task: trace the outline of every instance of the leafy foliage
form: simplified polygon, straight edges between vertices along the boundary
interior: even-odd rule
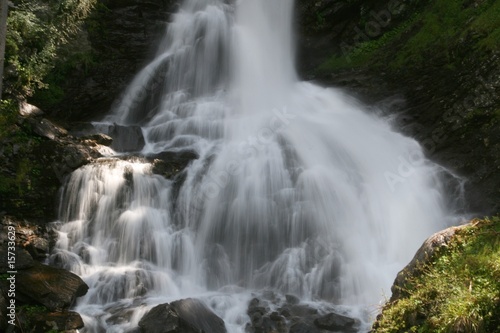
[[[44,0],[18,0],[14,2],[15,8],[9,13],[6,49],[6,76],[9,94],[16,96],[30,96],[36,88],[46,87],[44,79],[48,72],[52,69],[60,47],[68,42],[78,31],[82,23],[90,13],[95,4],[96,0]]]

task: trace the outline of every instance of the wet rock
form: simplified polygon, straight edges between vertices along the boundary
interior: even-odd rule
[[[35,262],[34,267],[19,271],[16,277],[16,284],[17,288],[16,297],[24,301],[30,301],[36,303],[42,304],[52,311],[66,309],[73,304],[76,298],[86,294],[88,287],[82,279],[76,275],[72,273],[62,269],[52,267]]]
[[[148,333],[202,333],[206,332],[217,333],[226,333],[224,321],[212,312],[205,304],[198,300],[194,299],[184,299],[167,304],[162,304],[157,306],[152,309],[140,320],[139,325],[141,332]]]
[[[294,323],[290,328],[289,333],[321,333],[321,331],[315,327],[311,325],[304,322],[296,322],[298,323]]]
[[[250,301],[247,312],[250,316],[256,313],[258,313],[261,315],[263,315],[269,311],[269,309],[265,307],[266,303],[265,302],[261,302],[258,298],[255,298]]]
[[[113,139],[111,146],[113,149],[119,152],[130,152],[139,151],[143,148],[145,144],[145,140],[142,131],[141,127],[137,126],[124,126],[115,124],[104,127],[100,127],[105,131],[107,135],[111,136]]]
[[[289,310],[292,316],[303,317],[314,315],[318,314],[318,310],[307,305],[301,305],[297,304],[289,307]]]
[[[290,304],[295,305],[300,303],[300,299],[297,297],[293,295],[288,294],[286,295],[285,296],[286,300],[288,304]]]
[[[314,324],[319,328],[328,330],[329,331],[340,331],[346,333],[353,332],[357,332],[357,328],[361,323],[357,320],[349,317],[334,313],[332,313],[322,316],[314,320]]]
[[[246,332],[251,333],[322,333],[328,331],[333,331],[346,333],[355,332],[361,326],[360,320],[334,313],[324,314],[324,312],[320,313],[317,309],[305,304],[300,304],[300,299],[292,295],[275,295],[270,302],[263,297],[267,294],[263,293],[261,298],[253,298],[249,303],[247,311],[250,321],[246,327]]]
[[[82,139],[91,140],[98,144],[106,146],[110,146],[113,142],[113,138],[108,135],[101,133],[97,133],[88,136],[82,137]]]
[[[147,159],[150,160],[153,165],[153,173],[161,175],[168,179],[174,178],[177,175],[188,166],[190,162],[200,157],[194,152],[190,151],[185,151],[183,152],[165,152],[158,154],[151,155],[147,156]]]
[[[273,307],[276,307],[283,303],[283,296],[279,296],[273,293],[272,297],[268,297],[270,294],[266,291],[262,296],[269,300],[255,298],[250,301],[248,306],[247,313],[250,318],[250,322],[246,328],[246,332],[251,333],[284,333],[288,332],[290,323],[287,321],[291,316],[291,311],[288,305],[284,305],[280,308],[276,310],[272,310]],[[311,311],[309,312],[316,313],[315,311]],[[305,318],[309,318],[307,314]]]

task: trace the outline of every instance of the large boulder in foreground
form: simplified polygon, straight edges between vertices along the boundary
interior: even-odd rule
[[[189,298],[173,302],[159,305],[150,310],[140,321],[139,326],[142,332],[149,333],[226,333],[226,328],[223,320],[212,312],[204,303],[196,299]]]
[[[88,287],[82,279],[76,275],[72,273],[62,269],[52,267],[35,262],[33,267],[19,271],[16,277],[16,282],[17,290],[16,297],[25,302],[39,304],[43,305],[52,311],[67,309],[73,304],[76,298],[86,294]]]

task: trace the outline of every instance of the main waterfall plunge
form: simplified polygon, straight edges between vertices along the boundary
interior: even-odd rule
[[[243,332],[248,318],[245,311],[252,294],[264,290],[273,290],[281,295],[293,294],[318,307],[334,304],[342,311],[355,311],[368,326],[379,301],[389,294],[392,280],[428,235],[454,222],[444,197],[440,178],[446,171],[425,159],[418,143],[393,131],[386,122],[368,113],[340,92],[298,81],[294,69],[292,30],[293,0],[241,0],[232,5],[222,0],[187,0],[173,18],[155,59],[137,75],[111,114],[104,122],[141,126],[146,143],[139,155],[191,152],[197,156],[179,176],[171,181],[153,173],[151,165],[140,159],[110,157],[75,171],[63,189],[60,207],[60,237],[51,261],[80,274],[90,287],[89,293],[75,305],[87,324],[84,332],[124,332],[137,326],[139,319],[154,305],[188,297],[200,298],[225,320],[230,332]]]

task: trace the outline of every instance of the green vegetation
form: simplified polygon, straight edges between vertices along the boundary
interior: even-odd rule
[[[409,278],[403,290],[408,296],[387,304],[376,324],[373,332],[382,333],[409,332],[428,333],[449,333],[453,332],[470,333],[481,333],[500,332],[500,263],[500,216],[489,219],[477,220],[457,233],[447,248],[439,252],[430,264],[420,268],[420,274],[415,274]]]
[[[376,53],[381,51],[408,30],[416,20],[416,14],[412,18],[393,29],[382,35],[380,38],[367,41],[354,45],[342,44],[341,47],[342,55],[334,56],[324,63],[319,69],[321,71],[325,71],[363,66],[371,62],[372,58]]]
[[[374,67],[388,67],[393,70],[411,67],[418,67],[425,66],[432,62],[447,64],[452,70],[455,63],[461,59],[462,52],[470,50],[477,50],[486,53],[500,50],[500,1],[496,0],[479,1],[461,0],[431,1],[418,12],[409,18],[394,26],[379,37],[354,45],[344,44],[340,54],[334,56],[328,60],[319,68],[320,72],[340,70],[344,69],[369,66]],[[391,54],[391,58],[386,57]]]
[[[78,31],[83,21],[87,18],[97,0],[65,0],[61,1],[51,0],[47,1],[35,0],[13,0],[14,7],[10,12],[8,20],[8,29],[6,45],[6,71],[5,75],[7,92],[14,97],[31,96],[35,89],[46,88],[47,84],[44,80],[46,76],[55,65],[55,61],[59,54],[61,46],[67,44]]]
[[[67,80],[70,72],[76,68],[84,72],[95,63],[86,35],[81,28],[95,6],[97,0],[13,0],[13,6],[9,12],[6,45],[4,85],[5,89],[4,100],[0,101],[0,142],[2,146],[2,155],[6,162],[0,168],[0,197],[10,199],[1,202],[19,209],[34,200],[35,188],[42,188],[47,185],[43,170],[51,167],[34,162],[34,157],[38,156],[43,139],[33,133],[30,123],[18,115],[18,101],[33,96],[33,102],[48,110],[62,100],[65,94],[62,88],[62,83]]]
[[[43,316],[45,314],[49,313],[49,309],[44,306],[40,305],[23,305],[18,308],[17,313],[19,320],[17,324],[22,325],[21,329],[32,329],[36,321],[37,317]]]
[[[39,136],[33,136],[30,125],[19,120],[17,101],[9,100],[2,100],[0,104],[2,112],[0,112],[0,142],[2,142],[3,149],[2,153],[8,162],[4,165],[0,166],[0,197],[6,198],[9,197],[13,198],[22,196],[33,190],[33,182],[38,182],[40,177],[40,171],[39,167],[33,165],[33,161],[28,157],[30,153],[37,150],[42,140]],[[7,163],[13,164],[15,169],[15,174],[9,173],[7,166]]]

